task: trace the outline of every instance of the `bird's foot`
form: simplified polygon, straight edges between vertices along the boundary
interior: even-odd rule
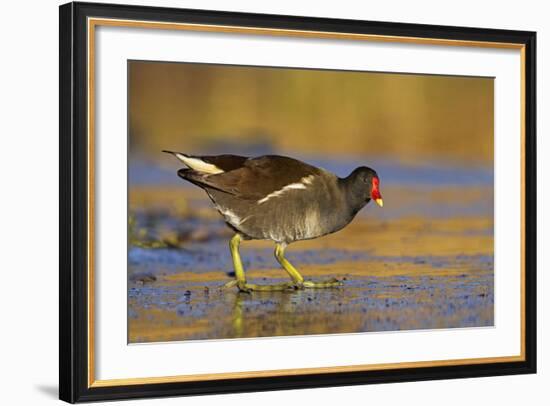
[[[343,282],[335,278],[325,281],[316,282],[310,281],[305,281],[302,283],[304,288],[331,288],[338,287],[343,285]]]
[[[231,288],[237,286],[238,282],[237,280],[233,280],[229,282],[228,282],[222,286],[222,289],[226,289]]]
[[[223,288],[230,288],[236,286],[240,292],[246,293],[250,293],[253,291],[284,291],[302,289],[303,287],[296,284],[297,283],[291,282],[269,285],[263,285],[253,284],[242,281],[233,280],[224,285]]]
[[[236,286],[240,292],[246,293],[250,293],[253,291],[286,291],[301,290],[305,288],[311,288],[315,289],[326,288],[335,288],[343,285],[343,282],[335,278],[325,281],[314,282],[314,281],[293,282],[279,283],[281,284],[265,285],[253,284],[235,280],[229,282],[224,285],[223,288],[231,288]]]

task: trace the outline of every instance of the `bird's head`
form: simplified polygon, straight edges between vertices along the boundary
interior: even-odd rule
[[[355,197],[363,200],[364,201],[373,200],[381,207],[383,207],[383,202],[380,190],[380,180],[378,175],[375,170],[363,166],[355,169],[345,180],[348,184],[351,192]]]

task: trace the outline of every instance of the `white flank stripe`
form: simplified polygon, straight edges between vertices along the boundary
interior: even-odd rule
[[[258,205],[266,202],[271,198],[280,196],[289,190],[296,189],[306,189],[306,185],[310,185],[314,179],[314,175],[310,175],[303,178],[298,182],[287,185],[280,189],[276,191],[269,194],[263,198],[257,201]]]
[[[235,213],[228,209],[219,207],[220,212],[223,214],[227,221],[235,227],[237,227],[243,223],[248,220],[249,216],[242,219],[235,214]]]
[[[301,179],[301,182],[308,185],[312,184],[314,177],[313,175],[310,175]]]
[[[190,168],[199,172],[211,174],[217,174],[225,172],[216,166],[203,161],[201,159],[189,157],[182,154],[176,153],[176,157],[180,160],[186,165]]]

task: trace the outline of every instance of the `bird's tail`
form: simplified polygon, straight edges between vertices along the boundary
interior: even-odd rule
[[[200,173],[209,174],[209,175],[223,173],[224,171],[215,165],[211,163],[204,161],[201,157],[193,156],[178,152],[173,151],[163,150],[162,152],[168,153],[173,155],[182,162],[188,167]]]

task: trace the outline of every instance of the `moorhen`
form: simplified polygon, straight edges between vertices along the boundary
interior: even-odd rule
[[[364,166],[356,168],[347,178],[340,178],[330,172],[289,157],[273,155],[268,155],[251,158],[233,155],[197,156],[171,151],[162,151],[172,154],[185,164],[186,168],[177,170],[180,177],[198,186],[206,192],[225,221],[235,232],[229,243],[237,280],[227,283],[226,287],[237,286],[240,291],[271,291],[308,288],[325,288],[338,286],[342,283],[336,279],[323,282],[305,281],[302,276],[284,256],[285,248],[292,242],[320,237],[337,231],[349,224],[358,212],[372,199],[379,205],[384,206],[379,189],[380,181],[375,170]],[[291,277],[292,282],[275,285],[259,285],[247,283],[239,252],[239,244],[242,240],[261,239],[275,241],[275,258]]]

